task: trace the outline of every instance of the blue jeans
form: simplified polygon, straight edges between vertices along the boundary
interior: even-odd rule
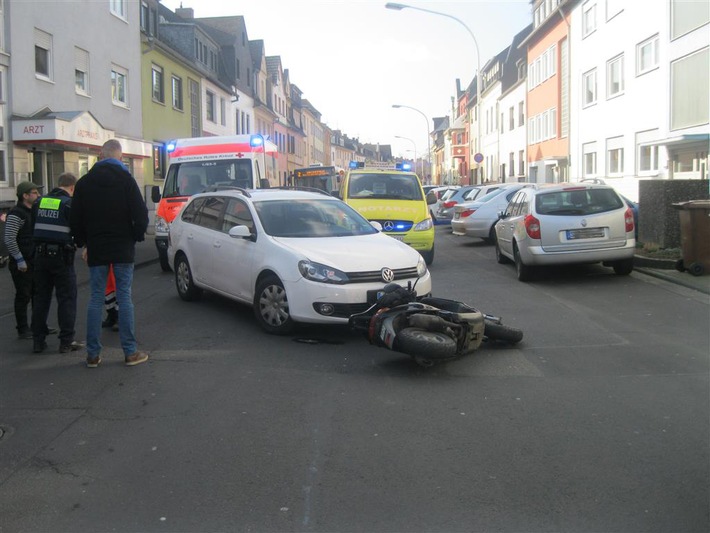
[[[116,297],[119,310],[119,333],[120,341],[125,357],[134,354],[137,350],[137,344],[135,336],[134,309],[131,292],[134,267],[134,263],[124,263],[122,264],[113,264],[113,270],[116,283]],[[102,348],[101,340],[102,322],[102,317],[107,279],[109,270],[109,265],[89,267],[91,292],[87,315],[87,359],[94,359],[98,357]]]

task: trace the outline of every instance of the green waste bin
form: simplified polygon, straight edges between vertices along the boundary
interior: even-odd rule
[[[679,211],[681,235],[681,244],[682,260],[679,261],[678,270],[682,271],[686,270],[695,276],[699,276],[710,271],[710,200],[694,200],[672,204]]]

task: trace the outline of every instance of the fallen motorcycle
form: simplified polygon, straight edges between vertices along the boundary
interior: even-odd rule
[[[454,359],[470,353],[478,349],[484,340],[497,341],[515,344],[522,340],[524,334],[521,330],[504,325],[499,317],[485,314],[459,301],[432,297],[417,298],[414,286],[410,282],[406,288],[393,282],[383,288],[382,294],[372,306],[363,312],[352,315],[349,320],[350,329],[363,332],[371,344],[410,355],[421,366],[429,367],[436,363]]]

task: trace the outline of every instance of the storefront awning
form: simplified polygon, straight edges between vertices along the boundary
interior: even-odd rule
[[[152,156],[152,144],[139,140],[125,138],[118,136],[112,131],[104,128],[89,111],[75,111],[73,112],[44,112],[31,117],[13,117],[12,122],[12,138],[13,142],[24,145],[41,144],[64,146],[70,149],[79,147],[100,149],[104,142],[112,138],[119,139],[123,148],[123,153],[127,156],[145,158]]]

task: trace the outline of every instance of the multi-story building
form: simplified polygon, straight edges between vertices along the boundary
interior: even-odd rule
[[[569,180],[569,166],[570,60],[570,12],[578,0],[535,0],[533,6],[533,30],[520,46],[525,48],[527,53],[527,96],[525,106],[527,110],[527,153],[528,177],[530,182],[556,182]]]
[[[638,180],[653,178],[707,177],[708,137],[708,67],[710,60],[708,56],[710,11],[707,3],[654,0],[643,2],[605,2],[601,0],[589,0],[576,6],[571,13],[572,74],[571,79],[571,179],[603,178],[630,198],[638,198]]]
[[[280,56],[266,56],[266,63],[268,76],[267,87],[269,100],[268,104],[274,113],[273,133],[272,139],[278,148],[276,185],[286,185],[288,181],[287,137],[289,129],[287,114],[288,104],[287,99],[289,95],[288,80],[284,75]]]
[[[81,176],[97,159],[101,145],[109,138],[118,138],[122,143],[125,161],[141,187],[145,185],[144,160],[151,158],[152,144],[143,140],[142,121],[140,12],[139,3],[117,0],[110,2],[91,2],[81,3],[47,2],[39,10],[34,2],[3,2],[2,11],[4,23],[0,41],[4,52],[0,56],[0,88],[3,92],[2,156],[3,171],[0,177],[0,200],[15,199],[14,187],[19,181],[30,180],[51,190],[61,172],[68,171]],[[67,31],[67,28],[81,28],[81,31]]]
[[[306,138],[305,161],[307,166],[320,165],[324,165],[326,161],[326,155],[324,142],[325,134],[323,125],[321,121],[321,114],[306,98],[302,102],[304,125],[306,133]]]
[[[526,110],[525,106],[526,94],[527,57],[525,48],[519,47],[519,43],[523,41],[532,30],[532,26],[528,26],[516,35],[508,49],[503,63],[500,81],[501,94],[499,98],[500,125],[499,130],[499,181],[504,182],[527,181],[527,167],[526,160],[527,148],[526,125]]]
[[[304,167],[304,159],[306,133],[303,128],[303,115],[302,92],[295,83],[290,83],[290,91],[288,115],[288,121],[289,129],[287,143],[289,178],[293,175],[294,169]]]
[[[253,84],[254,90],[253,99],[254,103],[254,107],[253,111],[255,128],[254,132],[273,139],[274,123],[276,122],[277,116],[272,107],[272,100],[270,90],[271,83],[270,83],[266,59],[265,48],[263,40],[249,41],[252,63],[252,69],[254,80]],[[273,168],[267,167],[266,172],[267,178],[271,184],[277,184],[279,179],[278,168]]]

